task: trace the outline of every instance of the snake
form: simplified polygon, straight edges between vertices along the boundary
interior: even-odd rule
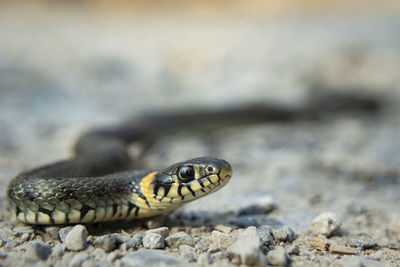
[[[10,180],[7,191],[7,197],[10,210],[16,219],[22,223],[34,225],[50,225],[88,223],[145,218],[170,212],[190,202],[215,192],[222,188],[230,181],[233,172],[231,164],[225,160],[214,157],[199,157],[179,162],[168,167],[141,170],[134,165],[137,160],[129,153],[130,144],[141,144],[146,152],[158,139],[180,131],[208,132],[222,127],[270,122],[290,122],[302,120],[318,119],[343,112],[364,111],[377,111],[381,104],[373,97],[348,94],[325,94],[321,96],[314,96],[304,103],[296,105],[282,105],[274,103],[267,103],[243,105],[222,109],[208,109],[189,112],[183,111],[161,112],[127,120],[117,125],[97,128],[84,133],[77,141],[74,148],[75,155],[70,158],[22,172]]]

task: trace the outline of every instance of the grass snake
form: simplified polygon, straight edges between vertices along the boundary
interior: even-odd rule
[[[289,106],[282,106],[271,103],[256,105],[240,106],[223,110],[210,110],[194,112],[177,112],[148,115],[133,121],[127,121],[118,126],[95,129],[83,135],[75,144],[75,156],[71,158],[23,172],[18,175],[9,182],[7,194],[10,209],[19,221],[28,224],[41,224],[45,225],[85,223],[154,216],[176,209],[187,203],[216,191],[228,183],[232,175],[232,167],[226,160],[204,157],[187,160],[159,170],[128,170],[131,168],[135,169],[134,161],[128,153],[130,143],[140,143],[147,149],[156,140],[164,135],[183,130],[202,131],[224,126],[264,122],[279,122],[318,119],[326,115],[336,115],[341,112],[360,111],[376,111],[379,107],[379,102],[374,98],[349,94],[326,93],[313,96],[302,104]]]

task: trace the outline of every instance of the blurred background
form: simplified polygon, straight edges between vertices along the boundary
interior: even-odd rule
[[[310,0],[288,1],[125,1],[1,1],[0,5],[0,179],[2,196],[9,180],[21,170],[68,157],[72,145],[81,133],[95,126],[113,124],[130,117],[161,110],[183,110],[231,107],[247,103],[270,101],[288,104],[307,98],[308,90],[318,84],[319,90],[352,90],[357,93],[371,93],[389,98],[387,114],[381,118],[342,118],[327,122],[292,125],[260,125],[252,127],[223,129],[211,134],[190,135],[185,133],[168,137],[158,143],[146,157],[149,166],[167,165],[193,156],[212,155],[225,158],[233,164],[235,173],[231,183],[217,195],[195,205],[209,209],[209,199],[218,200],[215,209],[230,209],[252,196],[259,197],[273,195],[281,211],[277,216],[291,227],[306,227],[317,212],[329,209],[342,214],[352,204],[387,210],[383,217],[397,223],[400,216],[393,205],[400,200],[398,184],[365,185],[353,179],[353,169],[373,175],[375,170],[396,170],[400,162],[399,123],[396,103],[399,98],[400,71],[400,1],[316,1]]]

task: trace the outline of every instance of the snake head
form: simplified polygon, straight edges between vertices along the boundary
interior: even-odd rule
[[[154,198],[165,205],[166,202],[175,204],[185,203],[204,196],[210,193],[218,190],[228,183],[232,175],[232,167],[227,161],[219,159],[203,157],[204,158],[196,158],[175,164],[160,172],[156,176],[152,184],[153,188]]]

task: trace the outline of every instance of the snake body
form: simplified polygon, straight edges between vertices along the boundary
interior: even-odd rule
[[[157,138],[169,133],[188,129],[196,131],[211,130],[222,125],[233,125],[259,122],[292,121],[318,118],[322,115],[353,111],[375,111],[379,106],[375,99],[336,94],[315,98],[305,104],[294,107],[283,107],[272,104],[254,105],[223,110],[188,113],[175,113],[151,115],[113,127],[95,129],[83,135],[76,144],[74,157],[21,173],[10,181],[7,192],[9,205],[16,218],[23,223],[44,225],[86,223],[123,219],[148,217],[164,213],[180,207],[186,203],[216,191],[226,185],[232,176],[232,167],[226,160],[207,157],[197,158],[181,162],[160,170],[127,170],[135,166],[128,152],[129,143],[141,143],[146,150]]]

